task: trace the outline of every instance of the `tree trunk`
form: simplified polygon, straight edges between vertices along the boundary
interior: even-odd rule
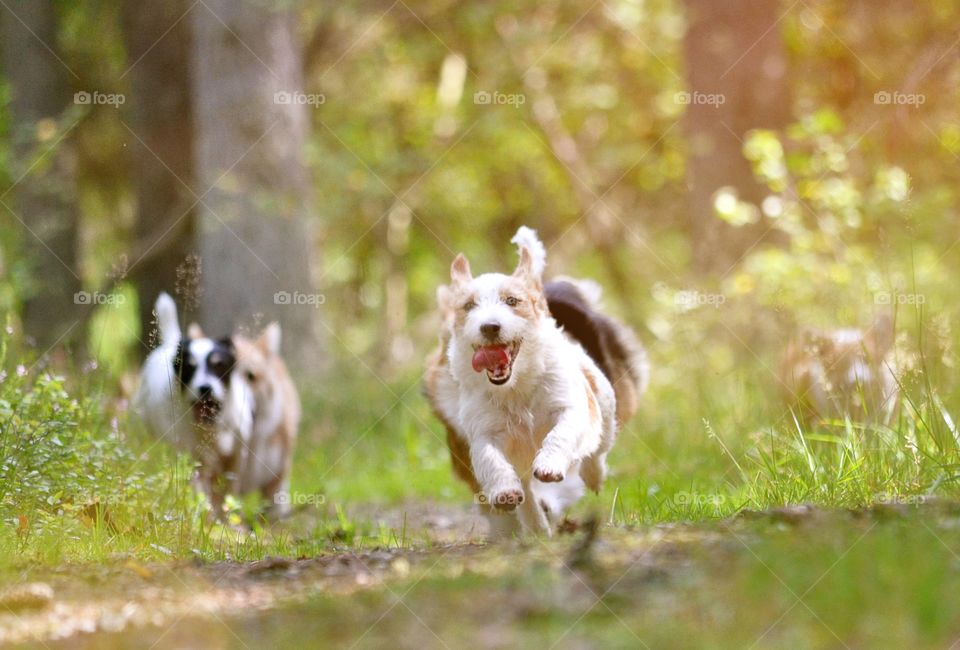
[[[71,101],[70,72],[54,53],[57,43],[57,18],[52,0],[19,0],[0,10],[4,71],[12,89],[11,114],[17,164],[14,188],[4,188],[0,200],[0,210],[13,224],[21,227],[26,257],[31,263],[31,286],[24,301],[23,322],[25,333],[45,349],[57,342],[78,339],[84,328],[77,327],[79,308],[74,296],[80,287],[73,151],[69,135],[58,143],[52,151],[45,153],[56,140],[40,142],[38,123],[47,120],[59,122],[61,114]],[[58,124],[63,132],[73,125]]]
[[[205,198],[199,207],[199,245],[203,263],[201,310],[203,324],[209,332],[227,333],[239,321],[259,328],[267,320],[280,320],[283,329],[288,358],[303,370],[316,363],[318,303],[322,301],[311,283],[312,241],[308,229],[309,185],[301,151],[309,136],[308,107],[303,100],[302,59],[290,13],[270,10],[251,0],[209,0],[190,14],[194,31],[192,70],[196,147],[197,193]]]
[[[755,244],[771,234],[764,222],[738,227],[730,226],[715,215],[713,204],[715,193],[725,185],[734,188],[741,200],[759,205],[767,192],[756,182],[749,164],[741,152],[747,131],[758,128],[780,129],[788,123],[790,112],[787,79],[787,61],[779,23],[784,8],[775,0],[685,0],[688,26],[684,41],[689,101],[686,108],[685,123],[691,150],[688,165],[691,231],[696,266],[702,271],[726,272]],[[722,103],[706,101],[710,95],[722,97]]]
[[[129,274],[138,287],[143,342],[150,343],[154,304],[160,291],[171,293],[183,288],[176,274],[189,254],[196,253],[193,184],[193,125],[191,115],[189,69],[190,53],[190,24],[187,18],[180,20],[188,6],[186,0],[144,3],[126,0],[123,7],[123,30],[129,66],[125,75],[129,77],[133,96],[130,102],[132,117],[128,142],[137,201],[136,244]],[[178,302],[182,309],[195,301],[195,296],[180,295]],[[150,350],[141,346],[141,356]],[[192,317],[188,309],[185,318]]]

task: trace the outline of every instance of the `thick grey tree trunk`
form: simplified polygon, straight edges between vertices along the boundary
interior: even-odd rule
[[[715,215],[713,205],[714,194],[725,185],[735,188],[741,200],[759,204],[766,192],[755,180],[749,164],[741,151],[748,130],[759,128],[783,128],[789,120],[790,104],[787,61],[779,21],[785,8],[779,0],[685,0],[688,27],[684,40],[688,90],[691,94],[723,96],[723,104],[692,103],[686,107],[685,124],[690,146],[687,177],[689,187],[691,228],[696,266],[703,271],[726,272],[750,247],[771,235],[765,223],[737,227],[729,226]]]
[[[57,58],[57,18],[52,0],[10,0],[0,11],[4,74],[12,88],[11,115],[17,165],[14,169],[14,180],[20,179],[14,188],[0,187],[0,210],[4,220],[20,230],[31,269],[32,286],[25,300],[23,315],[25,333],[44,349],[59,341],[79,340],[83,329],[77,326],[79,310],[73,296],[80,288],[74,177],[72,169],[74,160],[70,135],[60,141],[52,152],[42,155],[54,141],[42,144],[37,140],[38,122],[47,119],[59,121],[63,112],[73,102],[69,71]],[[72,125],[64,124],[61,128],[67,130]]]
[[[309,227],[309,183],[302,157],[309,133],[309,106],[295,101],[286,102],[275,93],[303,93],[302,58],[290,12],[270,9],[254,0],[208,0],[190,13],[194,33],[192,67],[197,193],[205,197],[199,208],[199,244],[203,265],[201,319],[208,332],[228,332],[238,321],[258,326],[274,318],[282,323],[288,359],[303,371],[316,366],[319,359],[317,324],[321,311],[314,304],[319,301],[311,279],[313,245]]]
[[[180,19],[189,6],[185,0],[143,3],[135,0],[125,0],[122,15],[128,67],[125,75],[130,81],[132,96],[127,103],[130,109],[128,149],[131,158],[137,201],[136,241],[130,274],[138,289],[143,341],[149,345],[153,306],[161,290],[173,294],[182,284],[176,275],[189,254],[196,252],[196,219],[192,189],[194,184],[193,125],[191,114],[189,70],[190,56],[190,20]],[[177,300],[182,312],[195,297],[180,295]],[[150,350],[141,347],[142,355]],[[189,310],[181,316],[191,317]]]

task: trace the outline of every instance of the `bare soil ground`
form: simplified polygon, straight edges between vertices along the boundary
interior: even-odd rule
[[[955,505],[929,504],[921,515],[916,507],[886,507],[854,512],[823,510],[802,506],[748,514],[710,524],[619,528],[588,522],[551,539],[529,539],[482,544],[483,520],[469,510],[413,503],[405,508],[362,508],[351,515],[368,517],[407,532],[405,548],[379,548],[361,552],[345,550],[304,559],[273,558],[251,563],[179,563],[143,565],[121,557],[109,565],[27,570],[7,577],[0,601],[0,642],[50,648],[139,648],[396,647],[402,648],[515,647],[522,643],[539,647],[684,647],[774,646],[798,642],[803,646],[887,645],[858,628],[838,630],[827,611],[798,607],[835,567],[857,552],[886,553],[891,539],[924,526],[942,541],[960,522]],[[802,562],[786,564],[784,548],[808,548]],[[878,539],[875,550],[866,549],[864,539]]]

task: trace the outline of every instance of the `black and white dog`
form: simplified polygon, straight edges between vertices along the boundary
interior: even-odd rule
[[[209,499],[216,515],[221,515],[224,494],[236,491],[236,474],[245,464],[253,423],[252,395],[249,386],[235,373],[236,353],[231,338],[214,339],[205,337],[198,327],[191,327],[187,337],[183,337],[175,303],[167,293],[161,293],[155,306],[160,338],[159,344],[146,359],[141,374],[140,386],[135,399],[135,409],[155,437],[171,441],[180,449],[191,454],[200,463],[195,479],[199,488]]]

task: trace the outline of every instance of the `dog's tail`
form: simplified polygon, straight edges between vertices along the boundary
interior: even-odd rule
[[[543,288],[551,314],[559,326],[579,343],[610,381],[614,388],[617,399],[618,418],[623,425],[635,412],[649,382],[649,363],[646,352],[632,329],[619,321],[603,313],[600,302],[602,292],[599,285],[594,282],[564,277],[560,277],[547,282]]]
[[[519,250],[525,247],[530,251],[533,259],[533,271],[536,276],[542,275],[546,265],[546,250],[543,244],[538,237],[536,231],[526,226],[521,226],[511,240],[511,242],[517,245]]]
[[[156,302],[154,311],[156,315],[159,331],[161,345],[177,343],[181,340],[182,336],[181,329],[178,320],[177,308],[173,299],[166,292],[161,292]]]

